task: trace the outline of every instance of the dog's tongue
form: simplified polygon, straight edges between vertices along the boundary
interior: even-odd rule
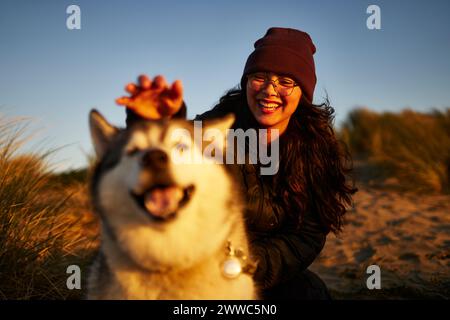
[[[155,216],[163,218],[168,215],[176,211],[179,203],[183,196],[183,193],[181,189],[177,187],[168,187],[164,188],[157,188],[149,192],[145,196],[145,208]]]

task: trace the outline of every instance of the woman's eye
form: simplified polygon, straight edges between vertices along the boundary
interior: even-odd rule
[[[265,77],[261,76],[257,76],[259,75],[253,77],[254,82],[255,81],[258,82],[263,82],[265,81]]]
[[[280,79],[279,82],[279,84],[286,87],[290,87],[294,86],[294,82],[290,80],[284,79]]]

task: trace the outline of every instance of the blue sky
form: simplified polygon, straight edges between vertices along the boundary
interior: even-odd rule
[[[366,106],[375,110],[400,110],[406,107],[421,111],[450,107],[450,1],[409,1],[405,0],[375,1],[351,0],[331,1],[252,1],[200,1],[175,0],[170,2],[129,0],[101,1],[39,1],[1,0],[0,5],[0,113],[9,116],[24,116],[33,118],[33,128],[40,129],[36,139],[44,140],[46,147],[64,147],[51,157],[59,170],[83,166],[86,162],[86,154],[92,151],[87,122],[88,113],[91,108],[97,108],[113,123],[123,126],[125,118],[123,109],[115,105],[114,99],[124,94],[123,86],[143,72],[150,75],[163,74],[170,81],[181,79],[184,85],[189,117],[210,109],[224,92],[238,83],[247,57],[252,50],[254,41],[261,37],[270,26],[278,26],[302,29],[310,34],[317,48],[315,58],[318,81],[315,93],[315,102],[320,102],[327,92],[336,111],[336,124],[342,123],[349,111],[356,106]],[[76,3],[81,9],[81,30],[67,30],[66,25],[66,7]],[[381,8],[381,30],[369,30],[366,25],[366,9],[372,3]]]

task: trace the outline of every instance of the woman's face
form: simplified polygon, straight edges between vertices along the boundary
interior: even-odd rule
[[[280,134],[284,132],[287,127],[290,118],[295,111],[300,101],[302,94],[300,87],[290,78],[275,74],[276,73],[258,72],[248,76],[246,89],[247,95],[247,101],[250,109],[254,117],[263,128],[280,130]]]

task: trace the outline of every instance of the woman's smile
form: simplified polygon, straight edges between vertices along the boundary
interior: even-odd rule
[[[258,105],[263,113],[267,114],[271,114],[275,112],[279,109],[283,107],[282,103],[276,101],[264,99],[260,99],[259,101],[258,99]]]

